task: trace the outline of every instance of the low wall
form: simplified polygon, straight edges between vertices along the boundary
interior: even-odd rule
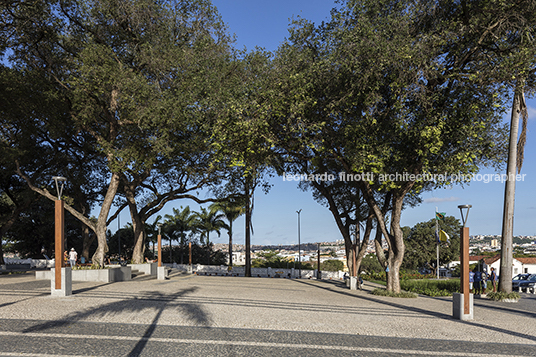
[[[144,274],[149,275],[156,276],[157,274],[157,264],[159,263],[143,263],[141,264],[128,264],[127,266],[131,267],[132,270],[137,270],[144,273]]]
[[[229,266],[204,265],[200,265],[192,265],[193,272],[199,275],[208,275],[245,276],[245,267],[241,266],[234,266],[229,270]],[[262,268],[251,268],[251,275],[254,277],[287,278],[298,278],[300,272],[298,269]],[[331,271],[321,271],[321,279],[330,280],[343,280],[344,272],[340,271],[335,272]],[[301,269],[301,277],[306,279],[317,278],[317,270],[305,270]],[[189,265],[173,264],[163,264],[169,267],[171,267],[180,271],[188,271]]]
[[[105,283],[131,280],[131,268],[127,266],[128,267],[115,267],[107,269],[92,269],[72,270],[72,281],[84,281],[105,282]],[[35,276],[37,280],[51,280],[51,271],[36,271]]]
[[[38,268],[36,269],[50,268],[54,268],[54,260],[38,259],[28,259],[8,258],[4,258],[4,263],[9,266],[14,267],[18,266],[22,268],[23,266],[29,269]]]

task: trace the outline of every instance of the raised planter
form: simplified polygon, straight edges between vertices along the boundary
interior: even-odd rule
[[[119,267],[112,267],[108,269],[92,269],[72,270],[72,281],[89,281],[110,283],[111,282],[126,281],[131,280],[131,267],[128,266],[124,267],[117,266]],[[51,271],[36,271],[35,273],[36,279],[41,280],[47,280],[51,279]]]

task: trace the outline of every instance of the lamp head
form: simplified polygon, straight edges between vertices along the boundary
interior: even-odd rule
[[[466,225],[469,211],[472,206],[473,205],[459,205],[458,207],[460,210],[462,218],[463,227],[467,226]],[[464,216],[463,209],[467,209],[467,211],[465,217]]]
[[[57,194],[57,199],[61,201],[61,197],[64,186],[64,184],[67,179],[64,177],[59,176],[55,176],[53,177],[52,177],[56,184]],[[61,186],[60,184],[61,182]]]

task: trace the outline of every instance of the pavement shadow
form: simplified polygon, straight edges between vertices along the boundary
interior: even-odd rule
[[[469,321],[465,321],[454,319],[451,315],[421,308],[379,299],[366,295],[358,295],[337,289],[329,288],[325,286],[320,286],[319,283],[315,283],[307,281],[293,280],[295,282],[302,284],[304,284],[321,289],[330,291],[339,294],[341,294],[359,299],[365,300],[413,312],[460,323],[463,324],[479,327],[493,331],[526,339],[532,341],[536,341],[536,336],[526,334],[497,327],[485,325],[485,324]],[[339,284],[336,287],[342,288]]]
[[[127,297],[123,294],[118,294],[114,297],[122,300],[115,301],[92,308],[73,313],[61,319],[50,321],[35,325],[23,330],[23,333],[36,332],[41,332],[62,327],[67,327],[72,324],[79,322],[89,317],[104,317],[110,314],[125,312],[135,313],[148,309],[156,309],[155,316],[138,342],[128,355],[131,356],[139,356],[142,352],[157,326],[158,321],[166,308],[173,307],[177,308],[191,320],[194,320],[197,325],[207,326],[211,323],[208,315],[200,306],[193,304],[186,304],[175,301],[191,293],[197,291],[198,287],[193,287],[168,294],[163,294],[159,292],[150,292],[131,297]]]
[[[526,317],[529,317],[536,318],[536,313],[531,311],[514,309],[503,306],[496,306],[484,303],[479,303],[475,301],[473,306],[478,306],[478,307],[510,313]]]

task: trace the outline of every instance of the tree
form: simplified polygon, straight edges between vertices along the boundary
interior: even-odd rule
[[[265,178],[270,174],[274,165],[273,135],[266,121],[270,114],[270,105],[267,94],[270,89],[268,74],[271,70],[270,53],[257,49],[240,57],[241,54],[235,54],[235,58],[229,62],[229,85],[225,87],[226,91],[220,96],[221,101],[218,105],[218,112],[213,128],[218,133],[213,143],[214,150],[220,154],[220,160],[227,166],[232,169],[227,179],[227,184],[224,190],[232,195],[244,198],[245,213],[245,253],[246,257],[245,276],[251,277],[251,249],[252,217],[254,193],[258,187],[262,187],[266,193],[270,188]]]
[[[180,210],[173,207],[173,215],[165,215],[164,229],[170,240],[170,244],[171,246],[171,241],[174,237],[179,242],[180,252],[180,264],[184,263],[183,251],[184,249],[186,238],[186,232],[193,231],[197,228],[198,221],[197,220],[197,214],[191,212],[189,206],[182,208],[182,205]]]
[[[224,216],[228,223],[228,224],[225,228],[227,229],[229,238],[229,249],[228,247],[229,255],[229,259],[228,263],[229,267],[233,266],[232,254],[233,250],[232,248],[233,240],[233,222],[240,216],[245,213],[245,207],[241,199],[230,198],[230,199],[224,202],[217,202],[211,205],[208,210],[212,211],[221,212]]]
[[[201,238],[200,240],[202,244],[204,243],[206,247],[207,261],[207,265],[210,265],[210,250],[211,252],[209,234],[214,231],[220,236],[220,229],[228,227],[223,220],[224,215],[218,212],[219,211],[208,210],[202,207],[201,208],[201,212],[196,212],[195,216],[197,221],[195,224],[196,230],[201,233]]]
[[[139,216],[134,198],[138,188],[150,175],[155,164],[179,152],[201,152],[190,135],[197,132],[208,133],[197,120],[207,112],[207,90],[216,73],[224,75],[210,60],[217,56],[226,56],[228,37],[218,15],[209,2],[204,0],[157,2],[143,0],[92,2],[82,1],[54,1],[42,3],[10,3],[3,5],[2,11],[6,16],[6,23],[16,29],[9,39],[8,46],[13,51],[12,60],[19,66],[41,71],[56,87],[56,95],[65,102],[74,129],[88,134],[95,140],[94,147],[105,161],[108,182],[97,223],[92,222],[68,205],[67,209],[95,231],[99,245],[92,260],[101,266],[106,252],[106,227],[111,206],[122,180],[133,219],[136,239],[135,260],[143,256],[143,224],[149,212],[144,212]],[[52,199],[47,191],[29,182],[34,190]],[[148,211],[154,213],[165,199],[159,199]],[[178,168],[184,161],[176,160],[172,163]]]
[[[54,210],[47,199],[38,195],[39,199],[35,201],[21,213],[2,238],[5,239],[8,244],[6,251],[13,252],[25,257],[36,259],[43,259],[45,254],[52,258],[55,250],[54,233],[54,225],[49,223],[54,221]],[[81,230],[77,220],[71,214],[65,214],[65,245],[59,249],[68,250],[73,247],[78,251],[82,250],[83,238]]]
[[[481,167],[501,160],[502,128],[498,109],[503,103],[504,91],[492,81],[484,81],[478,74],[482,49],[463,59],[441,47],[442,39],[436,29],[425,28],[416,20],[425,9],[424,4],[410,1],[363,1],[345,1],[341,9],[332,11],[332,22],[318,26],[301,20],[291,30],[289,41],[281,46],[277,55],[278,78],[274,81],[274,116],[282,137],[292,137],[298,150],[314,150],[338,163],[345,173],[353,175],[371,174],[369,178],[358,180],[357,185],[377,221],[379,230],[387,243],[388,249],[385,262],[388,268],[387,290],[400,292],[399,273],[405,251],[400,219],[406,198],[417,195],[422,191],[454,183],[458,174],[468,175],[476,172]],[[377,191],[390,201],[378,202]]]
[[[417,224],[409,230],[408,234],[404,236],[406,249],[403,266],[408,269],[416,270],[425,267],[432,267],[436,268],[437,260],[437,254],[436,247],[437,243],[435,235],[436,225],[436,220],[433,219],[426,222],[422,222]],[[461,226],[458,220],[451,216],[447,216],[444,220],[439,222],[439,229],[443,230],[450,236],[450,242],[440,244],[439,255],[439,264],[445,264],[454,260],[459,260],[460,248],[460,239],[459,234]]]
[[[432,6],[432,10],[423,17],[424,22],[446,29],[442,46],[450,55],[447,60],[458,58],[465,62],[471,61],[472,56],[480,61],[475,63],[482,69],[480,73],[486,73],[485,80],[492,80],[510,90],[513,96],[507,171],[508,180],[506,181],[503,218],[501,267],[500,290],[504,292],[511,292],[511,280],[513,220],[515,189],[515,171],[521,169],[526,138],[526,125],[528,117],[524,97],[524,92],[535,88],[536,48],[534,41],[536,30],[536,2],[532,0],[524,0],[513,2],[498,1],[476,2],[466,1],[459,5],[453,2],[438,2]],[[523,119],[522,131],[518,142],[519,113]],[[439,19],[450,19],[444,22]]]
[[[341,271],[344,269],[344,265],[342,261],[338,260],[327,260],[323,262],[322,262],[319,268],[323,271]]]

